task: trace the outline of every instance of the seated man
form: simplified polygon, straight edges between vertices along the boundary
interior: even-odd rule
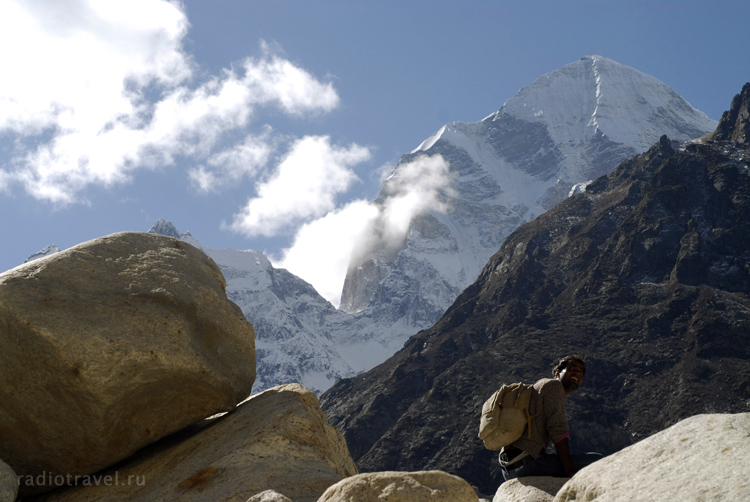
[[[553,369],[554,379],[544,378],[535,383],[529,406],[530,415],[539,415],[531,420],[531,438],[525,434],[510,445],[503,448],[500,454],[500,460],[505,480],[527,476],[546,476],[571,477],[576,471],[601,457],[597,454],[589,454],[573,459],[570,454],[569,445],[569,432],[566,420],[564,403],[567,396],[581,385],[586,369],[584,357],[570,355],[557,361]],[[548,454],[546,450],[550,441],[554,442],[556,453]]]

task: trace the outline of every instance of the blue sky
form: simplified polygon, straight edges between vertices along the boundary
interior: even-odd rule
[[[482,120],[534,79],[586,55],[600,55],[641,70],[669,84],[693,105],[717,120],[750,76],[746,23],[750,16],[750,1],[684,1],[379,1],[191,0],[65,1],[3,0],[0,9],[0,268],[7,270],[50,243],[63,248],[121,230],[147,231],[158,218],[166,218],[210,247],[263,250],[277,263],[313,283],[325,296],[335,301],[350,248],[375,210],[369,203],[379,190],[382,174],[446,122]]]

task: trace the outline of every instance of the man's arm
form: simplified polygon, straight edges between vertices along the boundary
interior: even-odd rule
[[[569,432],[567,422],[565,419],[565,395],[562,383],[558,380],[550,380],[544,386],[542,390],[544,401],[544,405],[547,433],[549,438],[555,441],[555,446],[565,475],[571,477],[574,471],[574,467],[570,456],[569,443]]]
[[[575,470],[570,454],[569,443],[569,439],[567,435],[561,439],[555,442],[555,447],[557,452],[565,474],[568,477],[572,477],[575,472]]]

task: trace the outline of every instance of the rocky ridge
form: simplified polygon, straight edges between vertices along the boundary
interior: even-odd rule
[[[729,110],[724,113],[716,130],[705,138],[709,141],[728,141],[746,145],[750,143],[750,90],[747,83],[743,88],[740,94],[736,95]]]
[[[372,371],[338,382],[320,398],[324,410],[344,434],[358,466],[365,471],[439,469],[461,476],[486,493],[500,482],[494,453],[485,450],[476,436],[479,411],[484,400],[503,383],[532,381],[549,375],[548,365],[566,352],[588,355],[589,369],[583,388],[568,399],[573,451],[614,452],[690,416],[702,413],[736,413],[750,410],[750,184],[750,152],[742,134],[748,120],[738,121],[750,90],[746,85],[713,135],[681,145],[664,136],[646,152],[621,163],[611,174],[598,178],[583,190],[515,231],[435,326],[411,337],[402,350]]]

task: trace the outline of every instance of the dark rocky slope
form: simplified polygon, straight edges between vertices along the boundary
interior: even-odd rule
[[[342,430],[357,464],[362,471],[440,469],[462,476],[485,493],[493,493],[501,478],[494,453],[486,450],[476,436],[482,402],[504,382],[531,381],[548,375],[554,358],[572,352],[586,355],[590,364],[583,387],[567,400],[573,449],[612,452],[671,425],[685,417],[708,412],[741,412],[750,410],[750,147],[747,133],[750,87],[747,83],[713,134],[681,147],[664,137],[647,152],[620,164],[614,172],[591,183],[585,192],[570,198],[513,233],[486,265],[476,282],[465,290],[436,325],[413,336],[395,356],[366,374],[340,381],[320,398],[330,421]]]

